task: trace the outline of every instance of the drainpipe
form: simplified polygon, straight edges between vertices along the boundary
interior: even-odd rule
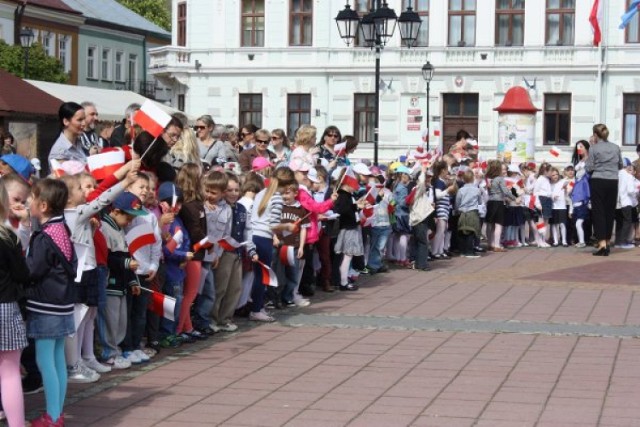
[[[146,37],[146,33],[143,38],[143,73],[142,88],[144,88],[144,92],[146,97],[146,92],[147,86],[146,88],[147,78],[147,58]]]

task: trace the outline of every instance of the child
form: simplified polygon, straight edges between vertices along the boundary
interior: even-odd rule
[[[383,262],[384,251],[391,231],[391,226],[389,214],[389,206],[393,198],[393,193],[383,186],[384,179],[382,176],[382,183],[378,176],[372,175],[369,180],[366,196],[370,197],[374,195],[372,202],[373,216],[372,221],[370,245],[368,260],[366,267],[370,274],[382,273],[388,271],[388,267]]]
[[[265,286],[262,280],[262,266],[256,262],[259,260],[267,266],[272,265],[273,245],[273,233],[280,230],[294,231],[294,224],[279,224],[283,205],[281,193],[289,186],[296,182],[293,171],[287,167],[276,169],[274,176],[270,179],[269,186],[256,195],[251,216],[251,224],[252,240],[256,247],[256,254],[251,258],[254,262],[254,279],[251,294],[252,306],[249,318],[254,321],[267,322],[272,322],[276,320],[264,311]]]
[[[212,315],[216,328],[221,331],[232,332],[237,330],[237,326],[233,323],[232,318],[242,291],[242,257],[245,249],[241,247],[232,251],[223,251],[220,256],[217,267],[214,271],[216,296]],[[224,195],[224,199],[231,211],[231,228],[230,237],[239,242],[245,241],[245,229],[249,219],[246,208],[238,202],[240,191],[240,184],[237,176],[231,173],[227,174],[228,181],[227,188]],[[251,242],[246,249],[251,256],[255,254],[255,248]]]
[[[130,225],[136,216],[143,216],[147,214],[142,208],[142,201],[136,196],[128,191],[118,196],[114,202],[112,211],[108,214],[103,213],[101,218],[103,223],[102,230],[107,243],[109,275],[107,291],[106,313],[105,320],[106,331],[102,351],[102,357],[105,363],[113,368],[126,369],[131,366],[131,360],[122,356],[118,346],[124,339],[127,333],[128,314],[127,307],[127,294],[140,295],[141,289],[134,272],[138,269],[139,263],[130,256],[125,236],[124,228]]]
[[[28,247],[31,233],[31,224],[28,210],[26,204],[29,197],[30,189],[29,184],[16,174],[3,175],[2,180],[5,186],[8,196],[8,213],[5,221],[5,225],[9,226],[20,239],[23,249]]]
[[[544,224],[544,230],[548,229],[549,221],[551,219],[553,211],[553,205],[550,178],[552,167],[549,163],[542,163],[539,168],[533,190],[533,194],[535,197],[535,206],[540,213],[540,216]],[[546,233],[541,233],[536,230],[536,236],[537,246],[540,248],[548,248],[551,246],[546,242],[547,238]]]
[[[566,228],[567,215],[566,204],[566,191],[569,183],[560,176],[558,168],[552,168],[550,173],[551,189],[551,197],[553,201],[552,217],[550,223],[552,224],[553,246],[556,247],[560,244],[564,247],[568,247]]]
[[[634,234],[633,230],[632,215],[633,209],[637,203],[637,195],[638,191],[635,181],[635,168],[628,158],[625,158],[623,162],[624,168],[619,171],[618,198],[618,208],[616,211],[616,248],[625,249],[632,249],[636,246],[632,243]]]
[[[436,232],[432,243],[432,247],[431,251],[435,259],[448,259],[449,257],[445,252],[445,237],[448,227],[448,222],[451,209],[451,195],[455,193],[456,189],[456,184],[452,183],[448,185],[448,164],[444,161],[439,161],[433,164],[434,175],[432,178],[432,186],[434,191],[436,214]]]
[[[337,218],[333,216],[333,211],[328,211],[323,215],[317,216],[321,224],[321,228],[316,248],[320,265],[320,269],[317,275],[319,284],[324,292],[332,292],[334,291],[331,279],[332,273],[331,250],[331,239],[337,237]],[[331,193],[328,184],[328,174],[326,168],[317,165],[315,169],[310,170],[309,175],[313,192],[313,197],[316,202],[323,202],[328,199],[329,195],[336,193]]]
[[[24,405],[20,366],[21,351],[27,346],[27,342],[25,325],[17,302],[20,297],[23,287],[29,282],[29,271],[27,267],[20,242],[11,229],[4,224],[9,213],[9,203],[4,181],[0,179],[0,315],[2,319],[0,323],[0,358],[2,362],[0,366],[0,382],[2,390],[2,404],[9,426],[24,426]]]
[[[470,170],[466,170],[462,176],[464,184],[459,190],[456,195],[456,206],[460,216],[458,223],[458,230],[461,246],[461,253],[463,257],[470,258],[477,258],[480,256],[474,251],[474,246],[475,239],[480,235],[480,218],[478,210],[478,206],[482,203],[482,195],[478,186],[474,184],[474,173]]]
[[[46,412],[31,423],[33,427],[49,426],[55,423],[63,425],[64,421],[59,422],[63,408],[67,385],[67,370],[64,351],[65,337],[75,332],[74,317],[74,293],[73,282],[76,276],[77,260],[71,240],[71,233],[64,221],[64,210],[68,197],[67,187],[63,182],[52,179],[43,179],[33,186],[30,208],[31,216],[41,223],[41,229],[33,233],[27,253],[27,265],[29,266],[31,286],[26,289],[27,297],[27,335],[35,340],[37,365],[42,375],[45,390]]]

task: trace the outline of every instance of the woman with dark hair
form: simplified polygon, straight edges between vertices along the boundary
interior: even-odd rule
[[[49,161],[54,160],[66,161],[69,160],[76,160],[86,165],[87,160],[86,156],[79,141],[79,137],[83,132],[85,125],[85,112],[81,105],[74,102],[66,102],[61,105],[58,112],[61,132],[58,138],[51,149],[48,157]]]
[[[1,137],[0,144],[1,151],[0,153],[1,155],[8,154],[16,154],[16,150],[15,139],[13,135],[9,132],[4,132]]]
[[[141,159],[142,167],[147,170],[151,171],[155,171],[158,166],[169,152],[169,148],[164,138],[162,137],[155,138],[147,132],[143,130],[136,138],[133,144],[133,149],[131,155],[132,159]]]
[[[319,157],[325,159],[330,162],[336,159],[335,145],[342,140],[342,136],[340,130],[335,126],[331,125],[331,126],[326,127],[320,139],[319,149],[320,147]]]
[[[588,156],[590,145],[588,141],[584,140],[579,140],[576,144],[574,148],[571,160],[571,164],[576,168],[576,179],[581,178],[577,175],[578,169],[577,171],[577,166],[582,163],[584,170],[584,165]]]
[[[593,128],[593,134],[597,141],[590,148],[585,168],[591,174],[590,183],[593,228],[595,236],[598,241],[597,251],[592,254],[595,256],[608,256],[610,252],[610,242],[613,228],[618,192],[618,172],[623,166],[620,149],[618,145],[608,141],[609,131],[605,124],[596,124]]]
[[[275,156],[274,163],[288,162],[291,152],[289,141],[283,129],[274,129],[271,133],[271,143],[268,148]]]
[[[240,138],[239,143],[240,151],[248,149],[253,148],[255,144],[255,133],[260,129],[256,125],[252,124],[245,124],[240,130],[239,136]]]

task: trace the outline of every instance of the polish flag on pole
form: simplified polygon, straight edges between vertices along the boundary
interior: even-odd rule
[[[379,189],[377,185],[374,185],[369,188],[367,193],[364,199],[368,202],[366,203],[373,205],[375,202],[379,194]]]
[[[182,230],[178,227],[176,230],[175,234],[166,242],[165,246],[167,250],[171,253],[174,253],[177,248],[177,247],[181,246],[184,240],[184,234]]]
[[[342,143],[336,144],[334,147],[335,157],[342,157],[346,155],[346,142],[344,142]]]
[[[602,34],[600,24],[602,22],[603,12],[603,0],[594,0],[589,17],[589,21],[592,27],[593,35],[593,46],[599,46],[601,42],[602,38]]]
[[[359,190],[359,182],[356,175],[350,166],[347,166],[344,174],[341,180],[339,185],[337,186],[338,190],[342,185],[346,185],[350,187],[355,190]]]
[[[543,236],[546,234],[546,225],[543,220],[541,220],[537,223],[536,224],[536,228],[539,234]]]
[[[556,147],[552,147],[549,151],[549,152],[552,156],[556,157],[556,158],[560,156],[561,152],[561,150],[560,149]]]
[[[152,225],[145,221],[130,229],[126,234],[126,241],[128,245],[129,253],[132,255],[136,253],[140,248],[156,243],[156,239]]]
[[[175,321],[175,311],[176,299],[159,292],[154,291],[149,289],[143,288],[145,290],[151,292],[151,296],[149,304],[148,309],[159,316],[161,316],[171,321]]]
[[[171,116],[164,111],[156,104],[152,100],[147,100],[142,104],[141,109],[137,111],[133,117],[134,122],[156,138],[160,136],[171,119]]]
[[[282,245],[279,250],[279,259],[282,265],[290,267],[294,267],[296,260],[295,247],[290,245]]]
[[[262,274],[262,281],[263,285],[268,286],[277,287],[278,285],[277,278],[275,272],[271,268],[260,261],[257,262],[261,266]]]
[[[56,177],[59,178],[65,175],[65,172],[62,166],[61,162],[55,159],[51,159],[50,162],[51,169],[51,173]]]
[[[531,195],[529,199],[528,209],[533,210],[535,209],[536,200],[536,196],[535,195]]]
[[[90,172],[96,180],[101,181],[112,175],[114,173],[125,164],[125,156],[124,151],[120,150],[115,151],[111,151],[89,156],[87,159],[87,166]]]
[[[243,245],[243,244],[230,237],[229,238],[225,238],[218,240],[217,244],[224,250],[227,251],[233,251]]]
[[[205,250],[209,249],[213,247],[213,242],[212,244],[208,237],[205,237],[198,242],[193,245],[193,249],[195,253],[201,250]]]

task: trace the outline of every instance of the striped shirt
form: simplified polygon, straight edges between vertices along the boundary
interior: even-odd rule
[[[282,212],[283,204],[282,198],[279,192],[275,192],[268,202],[266,208],[260,216],[258,210],[267,190],[265,189],[256,195],[252,209],[251,222],[252,231],[253,235],[271,239],[273,235],[272,227],[279,224]]]

